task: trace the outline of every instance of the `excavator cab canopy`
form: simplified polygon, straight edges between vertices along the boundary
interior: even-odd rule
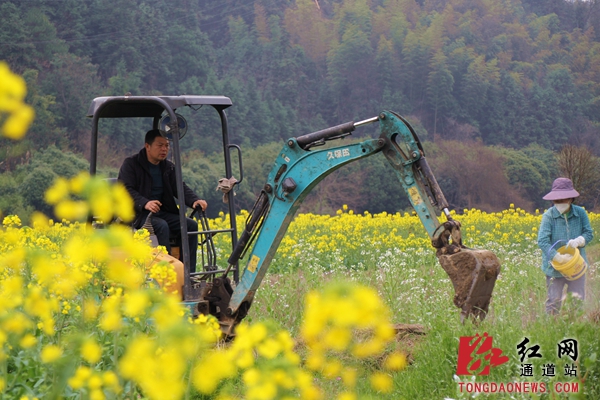
[[[152,118],[152,125],[146,129],[162,129],[168,131],[168,139],[172,141],[171,152],[171,159],[175,166],[177,189],[177,203],[179,207],[179,213],[181,229],[181,238],[186,238],[190,234],[197,234],[206,237],[225,231],[231,233],[232,248],[237,244],[237,231],[235,215],[235,199],[232,190],[227,194],[230,225],[230,229],[215,231],[202,225],[202,231],[189,233],[185,221],[186,215],[181,164],[181,155],[179,141],[183,131],[188,129],[186,121],[175,111],[184,107],[190,107],[195,110],[202,106],[212,106],[220,116],[222,141],[226,178],[232,178],[231,149],[237,150],[240,171],[238,184],[243,179],[242,168],[241,150],[239,146],[230,143],[228,129],[227,116],[224,110],[232,105],[230,98],[223,96],[190,95],[170,96],[130,96],[126,95],[99,97],[93,99],[86,115],[92,119],[90,155],[90,174],[96,175],[98,160],[98,140],[99,132],[98,127],[100,118]],[[190,277],[189,253],[197,249],[190,249],[187,240],[181,240],[181,252],[184,271],[183,301],[194,300],[198,295]],[[236,282],[238,279],[238,269],[236,264],[232,271]],[[214,265],[209,267],[212,272],[206,274],[211,276],[214,272]],[[194,274],[201,275],[206,272],[201,271]]]

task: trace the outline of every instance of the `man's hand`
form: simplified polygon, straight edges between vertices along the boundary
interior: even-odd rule
[[[163,204],[159,201],[157,200],[151,200],[146,203],[144,207],[147,211],[148,210],[153,213],[157,213],[162,205]]]
[[[203,211],[205,211],[207,207],[207,202],[204,200],[198,200],[193,203],[192,208],[196,209],[199,205],[201,207]]]

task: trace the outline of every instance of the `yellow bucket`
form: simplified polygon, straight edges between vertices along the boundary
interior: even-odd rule
[[[577,248],[562,246],[557,251],[558,253],[563,254],[570,254],[572,257],[568,262],[564,263],[560,263],[555,261],[551,261],[552,266],[564,276],[568,280],[572,281],[578,279],[584,275],[587,269],[587,265],[585,261]]]

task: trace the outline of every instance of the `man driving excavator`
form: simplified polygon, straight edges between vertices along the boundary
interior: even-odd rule
[[[169,142],[160,130],[154,129],[146,132],[144,148],[137,153],[125,159],[118,174],[118,180],[124,184],[134,201],[135,216],[133,227],[137,229],[141,228],[147,218],[151,214],[150,220],[159,245],[167,247],[167,251],[171,254],[170,238],[175,238],[180,232],[180,224],[178,208],[174,199],[177,193],[176,184],[175,167],[173,163],[167,160],[169,148]],[[207,202],[201,199],[183,182],[184,190],[185,204],[191,208],[201,207],[204,211],[207,207]],[[192,233],[188,237],[190,252],[190,272],[195,272],[196,264],[196,251],[198,244],[198,236]],[[198,232],[198,225],[196,221],[186,217],[188,232]]]

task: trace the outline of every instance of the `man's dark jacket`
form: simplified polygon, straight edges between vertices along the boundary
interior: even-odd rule
[[[149,212],[144,207],[151,197],[152,185],[152,178],[149,169],[149,162],[147,158],[146,150],[144,147],[140,152],[125,159],[119,171],[118,180],[123,183],[134,201],[134,208],[136,215],[133,225],[136,228],[140,228],[143,224]],[[163,196],[161,210],[171,213],[178,214],[178,209],[177,204],[174,198],[177,194],[175,167],[173,163],[167,160],[163,160],[159,164],[162,173],[163,183]],[[193,203],[200,199],[184,182],[183,186],[184,190],[185,203],[188,207],[192,207]]]

